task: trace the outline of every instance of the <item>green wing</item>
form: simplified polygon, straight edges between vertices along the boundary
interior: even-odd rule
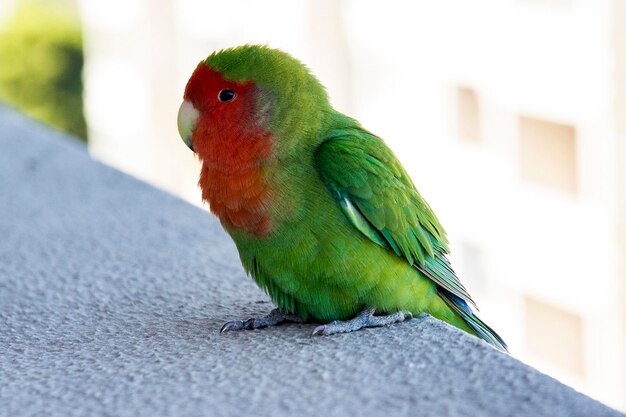
[[[398,160],[381,139],[357,127],[333,130],[315,152],[315,165],[320,178],[351,222],[355,227],[376,244],[394,251],[397,255],[402,257],[442,288],[475,306],[474,302],[452,269],[446,256],[448,248],[444,230],[429,206],[420,195]]]

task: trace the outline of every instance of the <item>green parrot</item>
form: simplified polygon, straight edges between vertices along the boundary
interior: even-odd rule
[[[199,184],[202,196],[236,244],[244,268],[260,287],[267,292],[277,307],[265,317],[226,322],[221,332],[267,327],[288,321],[324,323],[313,330],[313,335],[328,335],[401,322],[424,312],[481,338],[498,349],[506,351],[506,343],[472,312],[474,302],[454,272],[446,256],[449,251],[444,229],[395,156],[380,138],[363,128],[359,122],[333,109],[324,88],[302,63],[284,52],[264,46],[246,45],[215,52],[199,64],[188,81],[178,116],[179,132],[184,142],[202,162]]]

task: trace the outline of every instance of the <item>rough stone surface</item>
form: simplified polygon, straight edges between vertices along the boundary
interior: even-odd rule
[[[90,159],[82,145],[5,109],[0,109],[0,416],[231,416],[254,415],[291,416],[364,416],[371,415],[416,416],[616,416],[620,414],[467,335],[426,316],[397,325],[330,337],[309,337],[314,325],[286,325],[271,329],[219,335],[218,330],[225,320],[263,314],[272,308],[267,298],[243,272],[234,245],[210,214]]]

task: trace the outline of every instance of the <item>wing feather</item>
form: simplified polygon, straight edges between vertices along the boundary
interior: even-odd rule
[[[358,230],[375,243],[392,251],[406,260],[439,286],[462,300],[475,306],[471,297],[452,269],[447,258],[448,244],[444,230],[431,209],[419,193],[396,157],[381,139],[358,127],[350,127],[333,131],[315,152],[315,166],[320,178],[337,202],[343,213]]]

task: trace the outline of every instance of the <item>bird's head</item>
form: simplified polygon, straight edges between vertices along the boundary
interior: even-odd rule
[[[178,116],[179,132],[185,144],[205,162],[209,162],[223,153],[223,148],[230,149],[229,154],[260,152],[267,149],[258,142],[270,140],[273,151],[284,157],[291,153],[317,129],[322,121],[326,110],[330,107],[325,89],[303,64],[284,52],[264,46],[246,45],[215,52],[197,66],[187,84]]]

